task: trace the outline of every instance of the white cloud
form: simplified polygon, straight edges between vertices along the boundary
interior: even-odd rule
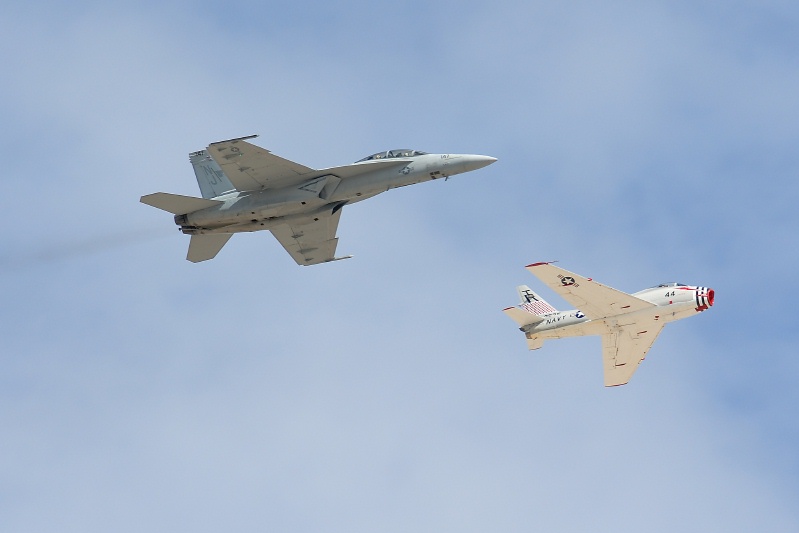
[[[793,40],[703,18],[685,6],[567,7],[506,2],[488,7],[435,3],[392,12],[354,3],[320,12],[248,5],[224,18],[216,7],[166,3],[137,10],[96,5],[11,12],[2,22],[2,47],[26,52],[4,55],[2,156],[7,165],[4,252],[22,258],[3,271],[0,440],[0,515],[9,530],[276,529],[288,531],[463,530],[550,528],[608,530],[796,530],[796,431],[788,406],[794,404],[796,339],[790,334],[793,250],[796,118]],[[344,163],[385,147],[405,145],[425,150],[477,152],[500,157],[497,164],[472,174],[401,190],[345,209],[338,246],[354,260],[298,269],[269,234],[237,235],[215,261],[194,266],[183,261],[187,243],[166,215],[136,203],[139,195],[157,190],[196,194],[186,153],[216,139],[261,132],[260,145],[315,167]],[[551,259],[627,291],[671,278],[716,285],[719,304],[703,317],[668,327],[630,386],[604,390],[597,339],[568,339],[527,354],[521,336],[499,310],[514,301],[514,285],[535,282],[522,268],[526,262]],[[104,239],[152,227],[172,236],[114,248]],[[739,5],[767,25],[796,17],[788,4],[766,8]]]

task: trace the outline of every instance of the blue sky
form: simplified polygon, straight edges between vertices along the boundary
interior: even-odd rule
[[[6,12],[1,21],[0,152],[5,163],[0,324],[0,522],[4,531],[409,531],[529,531],[532,527],[570,531],[795,531],[799,528],[798,342],[792,309],[796,297],[799,106],[799,9],[791,2],[546,2],[289,3],[217,5],[168,1],[124,5],[39,3]],[[314,168],[345,164],[384,148],[495,155],[499,162],[478,172],[398,190],[344,209],[338,250],[354,259],[310,268],[299,268],[268,233],[236,236],[214,261],[195,265],[184,260],[188,239],[178,233],[168,215],[138,203],[139,196],[157,191],[198,195],[187,154],[218,140],[257,133],[260,146]],[[556,259],[567,268],[630,292],[671,279],[716,288],[717,304],[709,313],[668,326],[629,386],[603,388],[598,338],[567,339],[527,353],[522,336],[500,310],[516,302],[515,285],[527,283],[558,307],[566,307],[522,268],[530,262]]]

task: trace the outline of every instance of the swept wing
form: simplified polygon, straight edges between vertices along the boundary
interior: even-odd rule
[[[588,318],[596,320],[616,315],[638,311],[654,307],[651,303],[560,268],[548,263],[535,263],[525,267],[532,273],[571,304],[584,313]]]
[[[611,327],[609,332],[602,335],[602,350],[605,386],[614,386],[626,384],[630,380],[666,323],[656,321],[652,318],[638,320],[633,324]]]
[[[396,158],[364,162],[325,169],[317,170],[278,156],[265,149],[245,141],[256,136],[251,136],[209,144],[207,150],[236,189],[242,191],[276,188],[294,185],[322,175],[331,174],[343,179],[381,168],[406,165],[412,160]]]
[[[275,227],[271,231],[274,236],[299,265],[311,265],[335,260],[335,252],[338,240],[335,236],[342,210],[338,208],[330,212],[325,212]]]
[[[313,169],[275,155],[263,148],[250,144],[244,140],[256,137],[251,136],[213,143],[208,146],[208,152],[217,163],[236,189],[240,191],[247,191],[265,188],[273,188],[290,185],[303,181],[303,175],[313,172]]]

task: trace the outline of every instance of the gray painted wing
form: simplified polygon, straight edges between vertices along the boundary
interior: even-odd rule
[[[246,142],[249,137],[214,143],[208,146],[208,152],[237,190],[246,191],[291,186],[316,177],[331,174],[343,179],[391,167],[404,167],[413,160],[407,159],[395,158],[363,162],[318,170],[313,169],[275,155],[265,149]]]
[[[334,214],[322,213],[306,219],[298,223],[280,225],[270,231],[274,236],[299,265],[312,265],[330,261],[335,259],[335,252],[338,240],[335,236],[342,210],[338,209]]]
[[[647,309],[655,305],[638,298],[547,263],[538,263],[527,267],[528,270],[575,307],[585,313],[589,319],[600,319],[621,314]]]
[[[626,384],[630,380],[666,323],[657,322],[653,319],[640,320],[633,324],[613,328],[611,332],[602,335],[602,349],[605,386],[614,386]]]
[[[308,173],[314,173],[313,169],[275,155],[263,148],[251,144],[241,139],[236,139],[209,144],[207,151],[218,164],[228,178],[238,191],[245,191],[258,190],[264,188],[275,188],[292,185],[308,179]]]

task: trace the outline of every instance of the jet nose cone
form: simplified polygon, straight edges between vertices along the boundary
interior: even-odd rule
[[[478,155],[474,156],[475,160],[474,162],[476,166],[475,168],[482,168],[491,164],[497,161],[497,158],[489,156],[484,156]]]
[[[463,157],[462,167],[464,172],[476,170],[487,166],[497,161],[497,158],[492,157],[488,156],[478,155],[469,155]]]

